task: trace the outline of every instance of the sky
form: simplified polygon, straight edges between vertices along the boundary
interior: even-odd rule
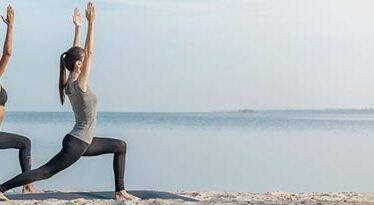
[[[373,12],[374,2],[370,0],[316,0],[310,1],[288,0],[107,0],[94,0],[97,13],[95,32],[94,57],[89,85],[98,97],[98,111],[144,112],[190,112],[246,109],[313,109],[336,108],[374,108],[374,16]],[[40,0],[36,1],[18,0],[2,0],[0,4],[0,13],[5,13],[7,4],[11,3],[15,9],[14,42],[13,56],[5,74],[1,77],[1,83],[8,92],[7,109],[13,111],[70,111],[70,104],[60,106],[57,89],[59,56],[72,45],[74,28],[71,17],[74,7],[84,10],[86,1],[76,0]],[[0,40],[5,36],[5,24],[0,25]],[[86,21],[82,31],[82,45],[85,39]]]

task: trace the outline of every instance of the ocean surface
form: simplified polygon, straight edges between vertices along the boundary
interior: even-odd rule
[[[182,190],[211,191],[246,191],[257,192],[280,191],[305,192],[316,191],[374,191],[374,110],[333,110],[311,111],[297,111],[218,112],[206,113],[99,113],[96,135],[122,139],[128,142],[126,173],[126,187],[131,190],[140,189],[173,191]],[[35,112],[8,112],[2,127],[3,131],[18,133],[29,137],[32,141],[33,167],[35,168],[46,162],[60,150],[63,137],[72,127],[74,122],[73,113]],[[84,157],[71,167],[47,180],[35,183],[40,189],[51,190],[114,190],[114,180],[112,166],[112,154],[96,157]],[[0,182],[20,173],[17,150],[0,150]]]

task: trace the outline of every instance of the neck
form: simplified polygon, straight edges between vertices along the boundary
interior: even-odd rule
[[[79,75],[78,73],[73,71],[74,72],[70,72],[69,75],[68,79],[69,77],[69,79],[74,81],[75,79],[76,81]]]

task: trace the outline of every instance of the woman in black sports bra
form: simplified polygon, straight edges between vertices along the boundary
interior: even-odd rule
[[[29,171],[31,168],[31,143],[29,139],[23,136],[11,133],[3,132],[0,131],[0,149],[19,149],[19,159],[21,167],[22,172]],[[5,18],[1,15],[2,19],[7,26],[7,31],[3,49],[3,54],[0,59],[0,75],[1,77],[6,68],[12,52],[12,43],[13,29],[14,15],[14,11],[10,5],[9,5],[7,9],[7,17]],[[0,88],[0,126],[3,120],[5,112],[5,105],[7,101],[7,92],[1,85]],[[23,186],[23,193],[32,193],[37,191],[31,183],[27,185]]]

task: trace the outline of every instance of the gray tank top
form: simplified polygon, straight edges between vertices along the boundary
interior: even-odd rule
[[[94,132],[96,125],[96,117],[97,113],[96,111],[97,99],[94,93],[92,93],[88,87],[87,92],[83,92],[79,86],[77,81],[68,81],[65,88],[65,92],[69,98],[75,117],[75,124],[73,129],[68,133],[71,135],[86,142],[86,143],[91,144],[93,138]]]

